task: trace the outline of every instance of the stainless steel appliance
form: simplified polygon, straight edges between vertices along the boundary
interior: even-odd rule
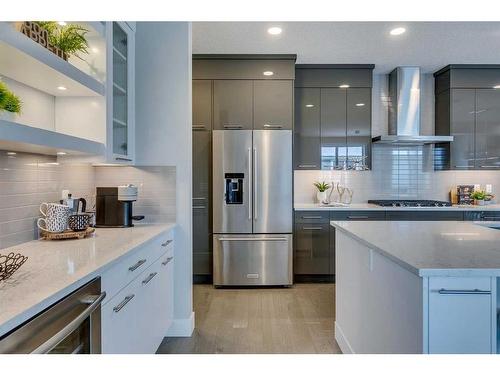
[[[136,186],[130,185],[123,185],[125,186],[111,187],[96,187],[96,227],[133,227],[133,220],[140,220],[144,219],[144,216],[133,216],[133,202],[137,200],[138,191]]]
[[[398,67],[389,74],[389,104],[388,108],[389,120],[389,127],[388,135],[383,135],[372,138],[372,142],[406,145],[419,145],[439,143],[448,143],[453,141],[453,136],[420,135],[420,68],[412,66],[406,66],[402,67]]]
[[[292,285],[292,131],[285,130],[214,130],[213,137],[213,281],[215,286],[275,285]]]
[[[58,354],[101,354],[101,315],[100,306],[107,293],[101,291],[101,285],[100,278],[96,278],[79,289],[56,303],[19,327],[0,338],[0,354],[26,354],[30,353],[37,354],[51,353]]]
[[[447,207],[452,206],[450,202],[443,201],[429,200],[368,200],[368,204],[369,203],[384,207]]]

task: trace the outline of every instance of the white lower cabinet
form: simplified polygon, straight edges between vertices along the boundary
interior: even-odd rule
[[[163,339],[173,319],[173,246],[171,245],[165,248],[165,252],[133,280],[102,306],[101,312],[102,322],[102,353],[107,354],[129,354],[138,353],[149,354],[155,352]]]
[[[457,354],[466,353],[485,354],[495,352],[495,326],[494,301],[492,297],[494,286],[490,277],[430,277],[429,281],[428,310],[428,337],[429,353]]]

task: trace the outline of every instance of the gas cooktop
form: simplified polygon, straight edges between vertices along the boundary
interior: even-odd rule
[[[368,200],[368,204],[369,203],[384,207],[447,207],[451,206],[451,203],[443,201],[427,200]]]

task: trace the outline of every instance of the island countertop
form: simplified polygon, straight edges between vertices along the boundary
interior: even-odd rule
[[[98,228],[92,236],[85,239],[56,241],[36,240],[0,250],[3,255],[12,252],[28,256],[28,260],[8,279],[0,282],[0,336],[3,335],[100,274],[135,249],[174,227],[174,222],[164,224],[142,224],[129,228]]]
[[[335,228],[394,261],[403,267],[420,276],[500,276],[500,230],[487,227],[486,225],[493,225],[500,228],[500,222],[484,222],[480,223],[457,221],[330,221]]]

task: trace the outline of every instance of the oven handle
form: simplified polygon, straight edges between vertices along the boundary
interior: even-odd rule
[[[82,322],[86,319],[98,308],[102,301],[106,296],[106,292],[102,292],[99,296],[92,296],[86,297],[89,299],[82,300],[82,304],[90,304],[87,308],[72,321],[62,329],[53,336],[30,353],[33,354],[46,354],[62,341],[70,334],[81,325]]]
[[[265,238],[257,237],[219,237],[218,240],[222,242],[223,241],[274,241],[288,241],[288,237],[269,237]]]

